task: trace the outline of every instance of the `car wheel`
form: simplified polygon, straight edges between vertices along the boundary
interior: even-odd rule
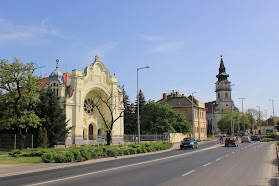
[[[184,148],[180,147],[180,151],[181,150]]]
[[[198,145],[197,144],[196,149],[198,149]]]
[[[237,145],[233,145],[236,147],[237,147]]]
[[[192,149],[194,149],[194,145],[193,144]]]

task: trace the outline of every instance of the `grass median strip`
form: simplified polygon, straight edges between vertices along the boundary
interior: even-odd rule
[[[0,157],[0,164],[23,164],[38,163],[42,163],[41,157],[14,157],[9,156],[5,157]]]

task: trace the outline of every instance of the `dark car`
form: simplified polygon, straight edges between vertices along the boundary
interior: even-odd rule
[[[252,141],[260,141],[261,138],[260,137],[256,135],[252,135],[251,138]]]
[[[233,146],[236,147],[238,146],[238,142],[236,138],[234,137],[227,137],[225,141],[225,147]]]
[[[190,137],[188,138],[184,138],[183,141],[181,141],[180,147],[181,151],[184,147],[184,149],[189,148],[195,149],[193,148],[198,148],[198,145],[196,140],[195,139],[195,138]]]

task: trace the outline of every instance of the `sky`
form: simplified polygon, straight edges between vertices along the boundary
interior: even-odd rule
[[[234,85],[232,89],[232,97],[236,106],[242,111],[242,102],[239,98],[246,98],[243,103],[245,111],[249,108],[260,109],[269,117],[272,113],[272,103],[269,99],[274,101],[275,116],[279,116],[279,89],[277,76],[279,67],[279,10],[279,1],[273,0],[266,1],[258,0],[236,0],[232,1],[216,0],[178,0],[174,1],[160,0],[111,0],[101,1],[97,0],[79,1],[67,0],[31,1],[13,0],[7,1],[1,0],[0,5],[0,60],[7,59],[11,62],[14,57],[20,58],[23,63],[34,62],[43,67],[37,72],[45,76],[49,76],[56,66],[56,59],[59,59],[59,68],[61,72],[70,72],[74,69],[84,70],[88,66],[94,62],[94,56],[98,55],[100,60],[113,76],[114,72],[121,86],[123,84],[131,102],[135,102],[137,91],[137,68],[148,66],[152,68],[139,70],[139,86],[147,100],[160,100],[163,93],[169,93],[173,90],[186,95],[196,91],[195,97],[201,102],[207,102],[215,100],[215,87],[221,54],[230,80]]]

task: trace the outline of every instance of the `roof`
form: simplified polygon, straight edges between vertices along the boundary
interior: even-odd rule
[[[219,73],[216,77],[218,78],[218,81],[223,81],[228,79],[226,78],[230,76],[226,73],[226,72],[222,57],[222,54],[221,57],[220,62]]]
[[[158,101],[164,101],[170,105],[174,108],[175,107],[192,107],[192,99],[191,101],[192,97],[191,96],[187,97],[182,95],[177,96],[173,95],[174,96],[169,95],[168,97],[167,95],[167,99],[162,99]],[[200,106],[197,103],[199,102],[194,98],[193,97],[194,106],[196,107]]]
[[[216,107],[216,101],[211,101],[213,102],[209,102],[205,103],[205,108],[207,108],[207,113],[212,113],[212,106],[215,107]]]

